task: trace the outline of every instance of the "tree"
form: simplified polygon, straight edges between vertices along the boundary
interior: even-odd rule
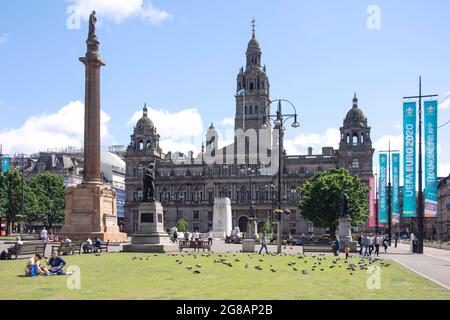
[[[66,188],[64,184],[64,179],[62,176],[50,173],[43,173],[33,177],[30,181],[30,187],[35,194],[40,208],[39,220],[43,222],[49,229],[52,228],[53,224],[63,222],[64,218],[64,213],[66,192]]]
[[[330,228],[330,233],[334,236],[335,232],[342,209],[342,199],[344,192],[348,194],[349,198],[349,216],[352,220],[352,225],[356,226],[366,221],[369,213],[368,202],[368,196],[369,188],[362,183],[359,178],[350,174],[347,170],[341,169],[333,169],[329,173],[323,172],[318,172],[310,179],[303,184],[298,190],[302,199],[299,205],[301,215],[306,219],[314,223],[315,226],[323,228]]]
[[[38,197],[31,186],[29,182],[24,184],[24,206],[23,221],[25,221],[30,229],[33,222],[39,221],[40,216],[41,208]]]
[[[178,220],[177,225],[177,230],[180,232],[186,232],[187,230],[188,223],[186,219],[184,218],[182,218]]]
[[[10,235],[12,223],[16,221],[16,217],[20,216],[21,211],[22,195],[22,182],[20,174],[17,170],[10,170],[3,178],[3,185],[4,203],[4,207],[3,211],[6,222],[6,233]]]

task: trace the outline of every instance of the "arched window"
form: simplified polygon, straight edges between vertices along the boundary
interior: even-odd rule
[[[137,191],[137,199],[135,200],[139,201],[142,201],[143,199],[143,193],[142,189],[138,188]]]
[[[254,88],[254,84],[252,81],[250,84],[250,90],[253,90]]]
[[[143,141],[140,141],[139,144],[139,150],[143,150],[144,148],[144,146]]]
[[[197,186],[192,194],[193,201],[194,203],[198,203],[202,201],[202,193],[198,187]]]
[[[238,221],[238,225],[239,225],[240,232],[247,232],[248,221],[248,217],[246,216],[241,216]]]
[[[357,145],[358,143],[358,135],[355,133],[353,136],[353,137],[352,141],[353,145]]]
[[[146,149],[151,149],[152,145],[151,141],[149,140],[148,140],[146,145]]]

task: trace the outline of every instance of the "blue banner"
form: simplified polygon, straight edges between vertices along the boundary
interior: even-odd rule
[[[379,223],[384,224],[388,222],[387,198],[387,154],[380,154],[379,157],[380,165],[379,188]]]
[[[407,102],[403,104],[403,124],[404,132],[403,130],[404,142],[404,154],[403,158],[404,164],[403,209],[403,217],[416,217],[416,137],[416,128],[417,124],[416,119],[416,102]]]
[[[392,179],[393,177],[392,186],[392,223],[397,224],[400,222],[400,154],[395,152],[392,156]]]
[[[9,171],[10,161],[10,159],[11,158],[3,156],[5,157],[2,157],[1,166],[1,172],[6,173]]]
[[[438,191],[437,168],[437,129],[438,107],[438,101],[427,101],[424,105],[424,118],[425,136],[424,140],[425,146],[425,217],[436,217],[438,208]]]

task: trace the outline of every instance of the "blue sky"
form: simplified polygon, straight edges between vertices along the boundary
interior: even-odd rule
[[[240,67],[245,63],[245,49],[251,34],[250,21],[255,16],[257,23],[257,36],[263,51],[263,64],[267,65],[271,86],[271,98],[287,98],[295,104],[300,114],[301,128],[289,131],[287,136],[289,151],[304,153],[308,146],[337,145],[337,130],[350,107],[353,93],[357,92],[361,107],[368,118],[375,147],[385,149],[390,138],[395,148],[401,148],[401,97],[418,93],[418,75],[423,75],[424,93],[437,93],[443,99],[450,90],[450,2],[443,0],[418,1],[364,0],[319,1],[275,0],[216,1],[206,0],[44,0],[40,1],[0,0],[0,141],[4,146],[4,152],[30,152],[82,143],[82,103],[84,99],[83,66],[77,59],[84,54],[87,29],[86,15],[92,7],[97,10],[99,21],[97,34],[101,42],[100,52],[107,65],[102,71],[103,144],[128,144],[133,125],[145,101],[152,107],[151,114],[167,148],[196,149],[204,132],[212,121],[224,131],[230,128],[226,119],[234,116],[235,79]],[[449,126],[440,130],[439,174],[450,173],[450,153]],[[367,8],[375,4],[380,10],[381,29],[369,29]],[[450,108],[448,101],[441,103],[440,123],[450,120]],[[76,26],[77,16],[82,16],[79,30]]]

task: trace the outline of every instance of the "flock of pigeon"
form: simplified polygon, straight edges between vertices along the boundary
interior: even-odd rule
[[[254,269],[260,271],[268,270],[273,273],[279,272],[272,264],[267,265],[264,259],[271,256],[289,256],[291,261],[286,264],[288,268],[295,272],[305,275],[316,271],[323,272],[328,269],[340,268],[348,271],[350,276],[359,271],[366,271],[372,266],[376,266],[383,268],[391,267],[389,263],[385,262],[381,259],[373,257],[350,257],[346,260],[344,257],[321,254],[317,255],[292,254],[282,253],[283,254],[270,253],[266,255],[246,254],[239,254],[227,252],[226,254],[213,254],[209,253],[197,254],[193,253],[183,254],[169,254],[170,256],[178,258],[174,261],[178,266],[183,266],[186,270],[191,271],[195,274],[200,274],[203,267],[198,261],[193,266],[184,264],[188,258],[199,259],[199,255],[203,258],[214,258],[213,263],[222,265],[228,268],[235,268]],[[131,260],[149,260],[149,257],[135,257]],[[246,259],[245,263],[240,261]],[[154,256],[157,257],[156,253]]]

